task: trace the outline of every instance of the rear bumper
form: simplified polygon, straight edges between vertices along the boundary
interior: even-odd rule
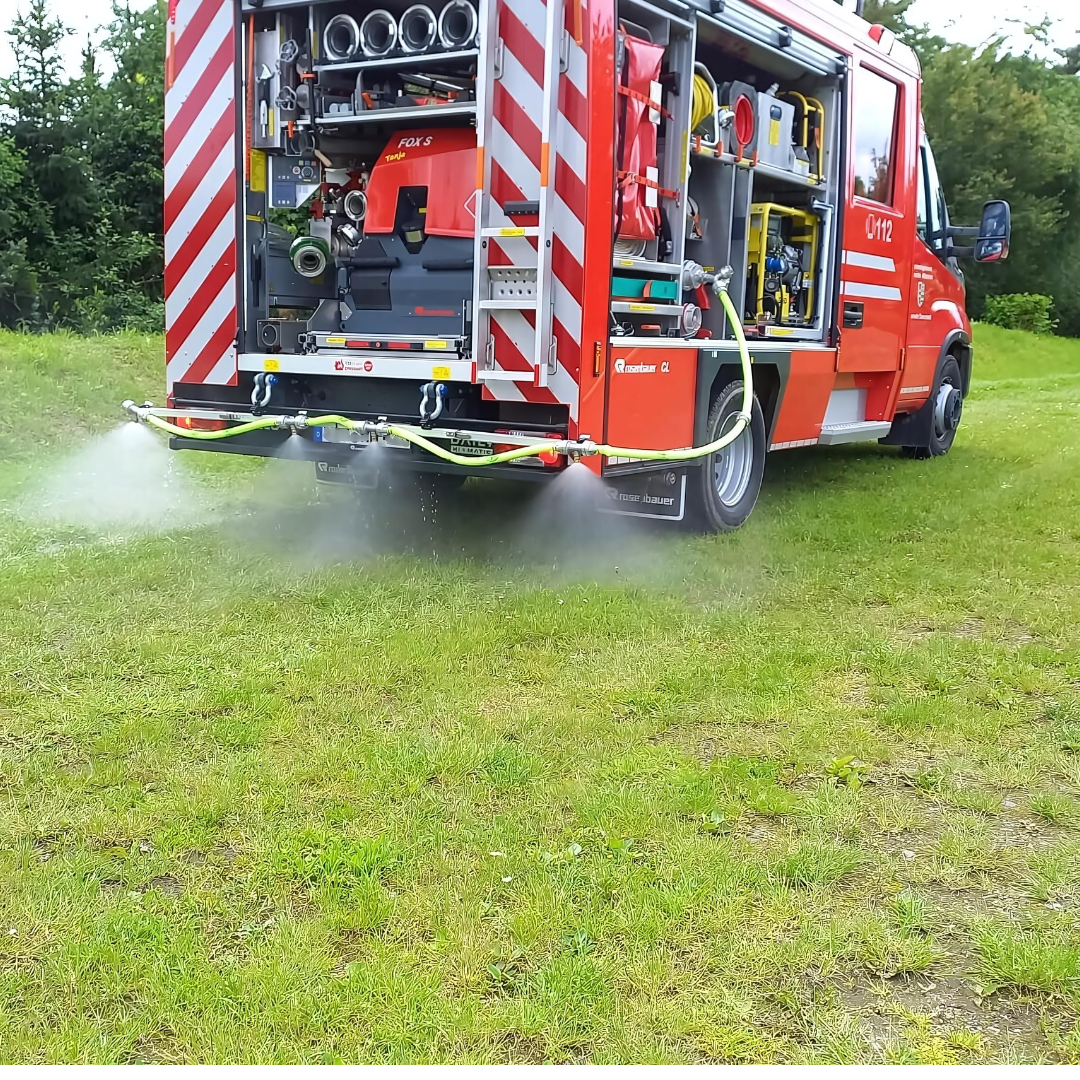
[[[169,438],[169,447],[175,450],[194,450],[301,461],[353,468],[359,465],[362,456],[374,444],[366,443],[353,444],[317,442],[308,435],[291,436],[287,431],[267,430],[252,432],[225,440],[211,442],[174,436]],[[420,450],[381,446],[386,464],[392,468],[412,472],[430,472],[544,483],[557,477],[561,470],[519,465],[501,465],[474,467],[459,466],[444,462]]]

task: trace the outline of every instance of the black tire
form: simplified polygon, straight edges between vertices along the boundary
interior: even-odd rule
[[[955,357],[949,356],[943,365],[939,379],[932,392],[933,409],[929,442],[924,445],[902,447],[903,456],[913,459],[926,459],[946,454],[952,446],[961,417],[963,404],[961,372]]]
[[[759,400],[754,396],[749,429],[732,444],[709,456],[700,466],[689,468],[688,485],[690,519],[694,527],[709,532],[728,532],[739,528],[752,512],[759,494],[767,450],[765,424]],[[719,392],[709,411],[705,441],[712,442],[731,429],[742,406],[743,381],[736,380],[729,383]]]

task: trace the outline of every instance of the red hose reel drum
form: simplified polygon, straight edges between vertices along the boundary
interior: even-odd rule
[[[664,47],[625,33],[622,38],[625,56],[619,78],[618,171],[619,175],[616,232],[621,239],[652,240],[657,236],[660,226],[659,195],[657,164],[657,125],[651,117],[664,113],[657,89],[660,76]]]

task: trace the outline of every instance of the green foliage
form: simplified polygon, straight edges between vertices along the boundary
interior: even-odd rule
[[[1029,53],[1014,55],[1003,51],[1003,41],[993,40],[981,50],[949,43],[907,20],[906,12],[914,0],[867,0],[864,17],[892,29],[918,53],[924,75],[922,105],[927,134],[933,146],[953,225],[977,224],[983,203],[992,197],[1010,200],[1013,214],[1013,240],[1008,262],[991,266],[964,263],[970,312],[983,318],[986,298],[995,294],[1031,292],[1051,297],[1060,322],[1059,333],[1080,336],[1080,81],[1075,77],[1077,49],[1062,52],[1063,63],[1056,67]],[[1027,29],[1036,40],[1046,32],[1043,26]]]
[[[162,180],[164,5],[157,3],[141,12],[116,3],[103,47],[115,64],[115,73],[103,81],[94,51],[86,49],[78,75],[64,79],[59,50],[70,31],[50,15],[46,0],[32,0],[24,12],[16,15],[7,33],[16,61],[13,75],[0,81],[0,325],[33,329],[70,328],[84,333],[124,328],[150,332],[162,328]]]
[[[1019,293],[987,296],[982,315],[982,321],[1008,329],[1023,330],[1037,334],[1052,334],[1056,325],[1056,320],[1052,318],[1050,313],[1053,302],[1052,297],[1031,293]]]
[[[868,763],[859,760],[853,755],[834,758],[829,764],[826,770],[827,774],[839,784],[844,784],[850,787],[857,787],[861,786],[869,769]]]

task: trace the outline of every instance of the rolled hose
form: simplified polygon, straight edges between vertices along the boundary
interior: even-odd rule
[[[696,131],[701,124],[715,112],[715,92],[706,79],[701,74],[694,74],[691,119],[691,132]]]
[[[718,295],[733,329],[738,346],[743,378],[742,406],[731,429],[714,441],[702,446],[668,450],[657,450],[584,443],[578,444],[565,440],[551,440],[480,457],[462,456],[445,449],[410,427],[391,423],[384,426],[386,434],[396,436],[451,464],[470,467],[481,467],[507,463],[550,452],[592,455],[653,461],[684,462],[707,456],[728,446],[738,438],[751,421],[753,398],[752,368],[748,347],[737,312],[726,290],[720,290]],[[225,429],[215,431],[189,430],[170,423],[158,416],[140,409],[136,414],[145,422],[161,431],[187,439],[214,441],[253,431],[281,427],[281,417],[265,416]],[[360,430],[365,422],[352,420],[336,414],[305,418],[306,427],[335,426],[353,430]]]

